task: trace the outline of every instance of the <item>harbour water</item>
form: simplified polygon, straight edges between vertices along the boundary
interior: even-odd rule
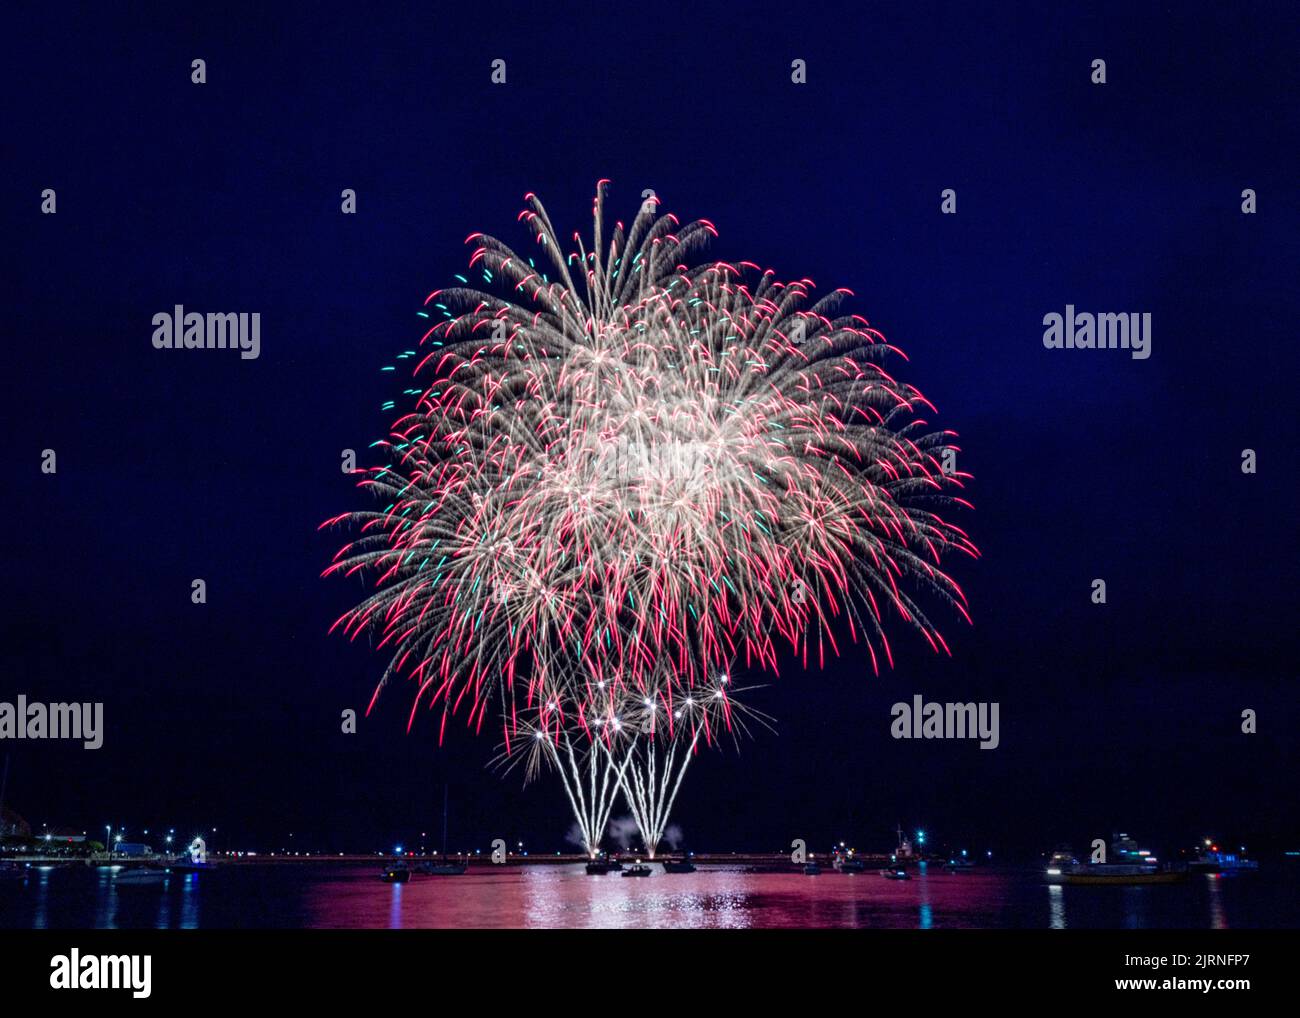
[[[25,879],[0,880],[0,928],[679,928],[1016,928],[1201,929],[1294,928],[1300,926],[1300,876],[1291,867],[1235,876],[1196,874],[1186,883],[1168,886],[1066,887],[1045,884],[1041,868],[985,868],[957,875],[932,867],[907,881],[885,880],[873,871],[860,874],[749,873],[738,868],[704,867],[692,874],[666,874],[656,865],[650,879],[586,876],[581,865],[482,866],[456,877],[414,876],[407,884],[385,884],[378,879],[378,868],[299,864],[222,866],[203,873],[170,874],[161,883],[118,883],[117,871],[107,868],[33,868]]]

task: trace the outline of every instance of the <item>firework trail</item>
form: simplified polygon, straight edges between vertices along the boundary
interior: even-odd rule
[[[728,676],[720,675],[711,683],[678,698],[670,714],[664,707],[672,677],[664,670],[651,691],[633,694],[624,685],[602,682],[564,700],[559,694],[545,702],[536,725],[521,725],[514,751],[503,751],[495,761],[505,770],[522,767],[528,781],[551,769],[559,775],[588,856],[596,858],[619,791],[623,792],[649,857],[653,859],[685,772],[700,745],[716,745],[725,733],[738,743],[754,722],[771,729],[769,717],[740,703]]]
[[[549,733],[550,742],[591,734],[573,720],[605,697],[652,697],[668,717],[733,666],[776,672],[781,646],[819,665],[847,639],[866,645],[874,671],[893,658],[884,627],[889,615],[945,654],[948,646],[919,601],[936,600],[968,618],[961,588],[940,568],[945,555],[978,553],[964,532],[938,514],[964,501],[954,493],[966,475],[943,471],[940,458],[956,436],[926,425],[927,400],[883,367],[896,350],[860,315],[834,316],[845,289],[814,300],[810,280],[785,282],[749,263],[689,262],[715,230],[706,220],[684,226],[647,200],[631,225],[606,231],[603,181],[594,200],[594,242],[565,254],[541,203],[531,195],[520,219],[533,231],[537,258],[523,257],[490,236],[473,234],[470,265],[483,281],[430,293],[423,314],[435,320],[409,359],[412,403],[379,445],[386,461],[361,480],[384,508],[346,514],[323,524],[350,524],[359,535],[341,548],[325,574],[365,575],[374,591],[334,624],[353,638],[372,630],[390,660],[375,693],[401,673],[418,682],[413,705],[442,709],[442,726],[461,707],[475,730],[498,708],[507,751],[522,733]]]
[[[647,696],[638,705],[642,737],[630,749],[631,762],[620,769],[621,786],[649,858],[653,860],[659,843],[664,837],[671,811],[686,772],[701,743],[713,745],[725,731],[739,744],[740,737],[749,734],[747,722],[755,721],[772,731],[769,717],[741,704],[728,676],[722,673],[714,681],[677,698],[677,703],[670,713],[661,714],[657,702]]]

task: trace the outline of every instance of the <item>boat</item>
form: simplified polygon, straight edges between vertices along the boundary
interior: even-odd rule
[[[1057,850],[1051,857],[1045,875],[1048,883],[1071,885],[1116,885],[1120,886],[1179,883],[1188,879],[1188,870],[1162,867],[1157,857],[1148,850],[1138,848],[1137,843],[1126,834],[1121,833],[1113,835],[1110,847],[1111,860],[1105,862],[1080,864],[1068,849]]]
[[[666,859],[661,862],[665,873],[674,874],[683,874],[696,872],[697,868],[689,859],[684,859],[677,861]]]
[[[957,874],[972,872],[975,868],[974,864],[968,859],[964,857],[955,857],[949,859],[943,867],[945,872]]]
[[[1064,884],[1064,875],[1078,866],[1078,861],[1073,852],[1068,846],[1060,846],[1051,854],[1045,873],[1045,879],[1050,884]]]
[[[613,872],[621,872],[625,866],[616,858],[603,851],[587,862],[585,872],[589,875],[603,875]]]
[[[897,846],[895,851],[891,856],[891,862],[905,867],[909,862],[921,861],[919,854],[915,851],[911,840],[905,837],[901,824],[896,824]],[[918,831],[918,841],[923,842],[923,834]]]
[[[649,877],[652,872],[649,866],[638,863],[623,870],[621,874],[622,877]]]
[[[808,862],[803,866],[802,871],[804,875],[811,876],[820,875],[822,870],[819,864],[815,862]]]
[[[387,883],[405,883],[409,881],[411,876],[410,870],[405,863],[395,862],[385,867],[381,873],[381,879]]]
[[[1204,848],[1198,850],[1195,856],[1188,862],[1188,867],[1191,871],[1209,873],[1230,874],[1242,872],[1254,872],[1259,870],[1259,862],[1246,857],[1244,847],[1240,854],[1223,851],[1209,839],[1206,839]]]
[[[889,864],[878,872],[881,876],[891,880],[910,880],[911,876],[907,867],[909,862],[916,861],[916,856],[913,850],[911,841],[905,838],[900,824],[897,828],[898,845],[896,851],[891,855]],[[854,872],[860,872],[866,868],[860,864]],[[924,861],[919,864],[924,867]]]
[[[449,861],[447,853],[448,808],[448,786],[444,783],[444,805],[443,818],[441,862],[425,861],[419,868],[419,872],[423,875],[436,876],[445,876],[464,875],[467,871],[467,863],[460,861]]]
[[[864,861],[855,857],[853,849],[845,850],[841,848],[836,848],[833,854],[833,866],[836,871],[847,874],[865,873],[866,865]]]

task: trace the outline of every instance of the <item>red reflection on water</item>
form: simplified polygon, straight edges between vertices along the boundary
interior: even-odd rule
[[[995,873],[964,875],[933,874],[908,881],[890,881],[871,872],[848,876],[829,871],[813,878],[799,873],[751,873],[703,868],[692,874],[666,874],[657,869],[650,878],[628,879],[616,874],[588,877],[581,866],[532,866],[472,869],[463,876],[441,877],[414,876],[408,885],[387,885],[368,875],[348,874],[322,880],[307,890],[303,907],[310,926],[330,928],[528,928],[847,928],[983,927],[997,924],[1008,880]]]

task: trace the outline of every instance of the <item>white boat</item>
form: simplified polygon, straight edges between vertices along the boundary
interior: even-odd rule
[[[1176,870],[1161,866],[1156,856],[1149,851],[1142,849],[1126,834],[1115,834],[1109,847],[1109,859],[1104,862],[1080,864],[1068,850],[1059,850],[1053,853],[1045,874],[1048,883],[1071,885],[1131,885],[1177,883],[1187,879],[1189,873],[1184,869]]]

